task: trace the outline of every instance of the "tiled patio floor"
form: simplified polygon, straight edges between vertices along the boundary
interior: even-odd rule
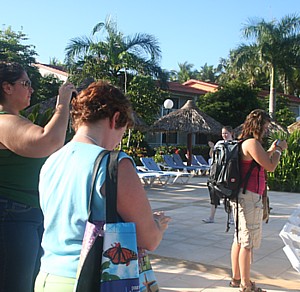
[[[158,185],[146,190],[153,210],[163,210],[173,218],[162,242],[156,251],[151,254],[152,261],[159,283],[162,292],[176,291],[185,292],[203,291],[207,292],[214,291],[239,291],[239,289],[228,287],[230,276],[230,250],[234,229],[233,226],[228,233],[225,232],[226,222],[226,214],[221,205],[216,214],[215,223],[211,224],[202,223],[202,219],[208,217],[210,209],[209,197],[206,185],[206,176],[191,178],[190,183],[183,185],[173,185],[164,187]],[[300,274],[294,270],[282,249],[284,244],[280,237],[279,233],[291,214],[300,205],[300,193],[289,193],[269,192],[270,200],[272,209],[269,224],[263,224],[263,238],[261,248],[254,251],[254,257],[251,272],[252,279],[261,287],[270,292],[300,291]]]

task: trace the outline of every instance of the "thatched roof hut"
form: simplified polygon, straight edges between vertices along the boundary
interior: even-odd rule
[[[30,114],[34,109],[36,107],[38,107],[38,111],[40,114],[44,113],[49,109],[53,110],[54,111],[56,104],[57,97],[52,97],[28,108],[25,110],[26,114]],[[134,111],[133,112],[133,116],[134,122],[133,129],[141,131],[146,131],[148,128],[148,126],[142,118]]]
[[[142,132],[148,130],[149,127],[143,119],[134,111],[133,112],[133,118],[134,122],[133,129],[137,130]]]
[[[300,121],[297,121],[292,124],[288,126],[288,132],[291,133],[295,131],[296,130],[300,130]]]
[[[282,132],[286,133],[288,132],[286,128],[280,125],[274,121],[271,121],[271,122],[268,127],[268,131],[272,133],[277,132]],[[243,124],[241,124],[233,130],[236,138],[240,135],[242,130]]]
[[[150,131],[157,132],[176,132],[199,133],[220,134],[222,129],[222,124],[206,114],[200,111],[193,100],[188,100],[183,107],[166,115],[163,116],[153,124]]]
[[[52,97],[48,99],[38,103],[34,105],[29,107],[25,110],[26,114],[30,114],[34,109],[34,108],[38,107],[38,112],[41,114],[48,110],[48,109],[52,109],[54,111],[56,105],[57,97]]]
[[[192,134],[194,133],[215,134],[220,135],[222,128],[222,124],[206,114],[200,111],[193,100],[188,100],[183,107],[166,115],[163,116],[158,120],[154,123],[150,130],[154,132],[187,132],[187,145],[188,165],[192,164],[191,163],[192,145]]]

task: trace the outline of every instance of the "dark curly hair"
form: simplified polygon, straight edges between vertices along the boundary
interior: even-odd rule
[[[116,112],[120,113],[119,117],[116,124],[117,129],[125,126],[130,127],[133,125],[133,121],[131,104],[128,98],[123,94],[121,90],[111,84],[107,81],[102,80],[91,83],[88,87],[80,92],[77,97],[72,99],[72,111],[71,109],[72,126],[75,131],[77,130],[78,126],[85,122],[92,123],[102,119],[108,118],[111,120]]]
[[[13,62],[0,62],[0,102],[3,101],[4,97],[4,93],[2,85],[5,82],[12,84],[19,79],[20,79],[25,71],[25,70],[20,64]]]
[[[267,112],[261,109],[255,109],[247,116],[243,125],[242,131],[239,137],[241,139],[252,137],[260,141],[262,141],[264,133],[264,125],[271,122],[271,118]]]

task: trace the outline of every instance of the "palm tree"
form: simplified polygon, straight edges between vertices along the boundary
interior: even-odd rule
[[[177,74],[178,82],[183,83],[190,79],[195,78],[198,72],[196,71],[192,71],[192,69],[194,66],[194,65],[187,62],[183,62],[185,63],[178,63],[179,69],[178,73]]]
[[[157,40],[154,36],[144,33],[138,33],[131,37],[123,35],[117,28],[117,24],[108,17],[105,22],[98,23],[93,29],[91,38],[85,36],[72,39],[66,48],[66,61],[67,66],[71,72],[81,75],[81,80],[88,76],[96,79],[103,78],[107,78],[126,89],[127,79],[128,73],[132,74],[137,73],[159,77],[162,73],[161,69],[158,65],[161,56],[161,52]],[[95,34],[99,32],[103,32],[101,40],[95,39]]]
[[[203,81],[210,82],[215,82],[217,77],[216,76],[217,71],[211,64],[210,66],[205,63],[204,66],[202,66],[199,73],[198,74],[197,79],[199,79]]]
[[[267,67],[260,62],[256,53],[252,48],[252,46],[240,45],[238,49],[230,50],[229,57],[226,59],[221,59],[219,64],[216,70],[216,74],[220,73],[218,74],[217,80],[219,84],[225,84],[233,80],[238,80],[247,84],[252,88],[266,88],[268,85],[268,71]]]
[[[283,17],[280,21],[265,22],[264,20],[249,19],[247,24],[243,28],[243,34],[246,39],[254,39],[253,43],[249,45],[242,44],[236,51],[235,58],[236,56],[235,63],[239,68],[254,59],[253,58],[257,59],[262,66],[267,66],[270,80],[269,112],[273,118],[275,115],[276,105],[275,101],[277,74],[280,74],[281,70],[290,67],[299,66],[300,56],[300,17],[293,15]]]

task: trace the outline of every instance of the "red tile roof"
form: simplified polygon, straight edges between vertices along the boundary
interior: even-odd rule
[[[183,83],[184,86],[187,86],[204,90],[206,93],[209,92],[214,92],[218,90],[218,84],[210,82],[206,82],[198,80],[192,79],[189,80]]]
[[[58,66],[45,64],[38,63],[33,65],[37,66],[36,67],[45,69],[51,72],[62,75],[68,77],[68,73],[66,71],[62,66]]]
[[[168,82],[168,86],[170,91],[173,92],[184,93],[188,93],[193,94],[202,95],[207,93],[207,91],[197,88],[186,86],[185,85],[178,82]]]
[[[199,80],[192,79],[183,83],[182,85],[193,88],[196,88],[203,91],[202,95],[203,94],[205,94],[209,92],[216,92],[214,91],[218,90],[218,84],[214,83],[201,81]],[[290,102],[296,103],[300,103],[300,98],[297,97],[292,95],[289,95],[277,92],[279,93],[276,94],[281,95],[282,95],[288,98]],[[260,98],[261,97],[264,97],[269,95],[269,91],[263,90],[259,93]]]
[[[300,103],[300,98],[297,97],[292,95],[289,95],[277,92],[278,95],[281,95],[288,98],[291,101],[289,102]],[[264,97],[269,96],[270,92],[269,94],[269,91],[263,90],[259,93],[259,96]]]

